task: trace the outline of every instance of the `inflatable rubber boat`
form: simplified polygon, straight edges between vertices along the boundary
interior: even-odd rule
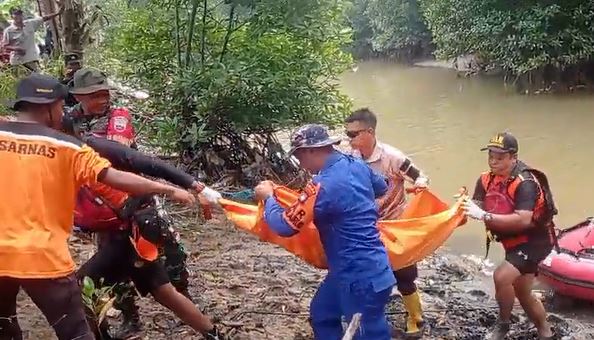
[[[591,217],[586,220],[570,228],[560,231],[558,237],[559,249],[554,249],[548,257],[540,263],[538,279],[547,284],[558,294],[579,299],[594,301],[594,218]]]

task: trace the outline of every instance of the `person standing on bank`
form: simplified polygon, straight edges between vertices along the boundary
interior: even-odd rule
[[[557,213],[546,175],[518,160],[518,142],[511,133],[497,133],[481,151],[488,151],[488,163],[490,171],[483,173],[477,181],[472,200],[468,199],[464,202],[464,207],[469,217],[484,222],[487,229],[505,248],[505,260],[496,269],[493,275],[499,311],[499,321],[490,335],[490,339],[503,339],[509,330],[513,305],[516,297],[529,318],[536,326],[540,339],[552,339],[553,335],[550,324],[546,321],[546,312],[541,301],[534,297],[531,292],[539,263],[551,252],[555,241],[553,217]]]
[[[391,146],[378,141],[375,133],[377,125],[377,116],[366,107],[353,112],[346,120],[346,133],[350,140],[350,145],[355,156],[360,157],[375,171],[385,176],[389,181],[389,188],[386,194],[377,200],[379,208],[380,220],[390,220],[399,219],[406,205],[405,181],[414,182],[414,188],[423,189],[427,187],[429,181],[422,171],[414,165],[409,157],[399,150]],[[417,264],[394,271],[397,282],[397,286],[402,296],[403,302],[407,313],[406,328],[405,332],[408,337],[416,337],[422,335],[422,328],[423,322],[421,300],[415,282],[418,275]]]
[[[113,169],[110,163],[77,139],[57,131],[61,127],[64,101],[68,89],[55,78],[34,73],[18,82],[16,91],[17,99],[10,102],[10,107],[17,112],[17,121],[0,121],[0,183],[3,193],[0,197],[0,284],[0,339],[23,339],[16,315],[17,294],[22,287],[44,315],[60,340],[83,339],[95,339],[86,320],[80,289],[75,276],[75,264],[69,251],[67,241],[72,229],[76,194],[81,186],[99,182],[135,195],[159,193],[166,194],[176,201],[188,204],[195,204],[195,197],[187,191],[149,180],[133,174]]]
[[[390,340],[391,330],[385,314],[385,308],[389,300],[392,288],[396,282],[390,268],[387,252],[380,239],[377,223],[378,214],[374,199],[386,193],[387,187],[385,179],[359,160],[339,152],[333,146],[341,141],[330,138],[324,125],[311,124],[301,127],[291,137],[291,153],[299,160],[301,167],[316,175],[311,183],[306,186],[297,202],[287,209],[282,208],[274,196],[273,183],[269,181],[262,182],[255,189],[256,198],[263,201],[265,206],[264,216],[271,230],[282,236],[287,237],[299,232],[302,227],[313,221],[318,229],[328,263],[328,273],[311,302],[310,317],[315,339],[320,340],[342,339],[343,331],[341,320],[343,315],[349,323],[354,314],[362,313],[360,328],[353,339],[362,340]]]
[[[2,42],[2,48],[10,52],[10,63],[13,67],[21,65],[34,72],[38,71],[39,67],[40,52],[35,40],[35,32],[42,26],[43,22],[48,21],[57,16],[62,14],[64,10],[63,4],[57,2],[59,7],[58,12],[38,18],[24,20],[23,15],[23,11],[17,7],[12,7],[9,11],[13,21],[11,25],[4,30]]]

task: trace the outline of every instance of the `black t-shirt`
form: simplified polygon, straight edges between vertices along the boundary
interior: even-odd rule
[[[517,186],[514,197],[514,206],[515,210],[528,211],[533,211],[536,206],[536,203],[538,198],[539,190],[538,186],[534,180],[526,179]],[[481,181],[481,178],[479,178],[476,184],[473,196],[473,200],[483,203],[486,193]]]

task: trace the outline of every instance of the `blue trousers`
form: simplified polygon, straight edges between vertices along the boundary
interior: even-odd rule
[[[341,319],[343,315],[349,323],[354,314],[362,313],[360,328],[353,339],[359,340],[391,340],[391,328],[386,318],[385,308],[390,298],[391,288],[379,292],[375,292],[372,285],[369,281],[359,281],[349,284],[344,284],[336,280],[327,277],[319,287],[311,302],[310,309],[311,324],[314,332],[314,339],[319,340],[341,340],[343,333]]]

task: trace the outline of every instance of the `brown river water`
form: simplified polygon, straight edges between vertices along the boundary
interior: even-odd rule
[[[520,158],[530,165],[547,172],[560,213],[555,221],[561,227],[571,226],[591,215],[594,209],[588,193],[594,191],[594,177],[590,174],[594,163],[592,152],[594,144],[594,95],[576,94],[561,96],[547,95],[525,96],[505,89],[500,78],[458,78],[455,71],[443,68],[407,67],[385,62],[372,61],[362,63],[342,77],[343,91],[353,99],[356,108],[366,106],[378,114],[378,138],[404,151],[430,176],[432,189],[444,200],[452,202],[452,197],[462,185],[472,191],[480,173],[488,169],[486,154],[479,151],[497,131],[510,131],[518,138]],[[480,223],[471,221],[454,233],[446,244],[455,253],[485,255],[484,229]],[[496,261],[503,256],[499,245],[491,246],[490,258]]]

